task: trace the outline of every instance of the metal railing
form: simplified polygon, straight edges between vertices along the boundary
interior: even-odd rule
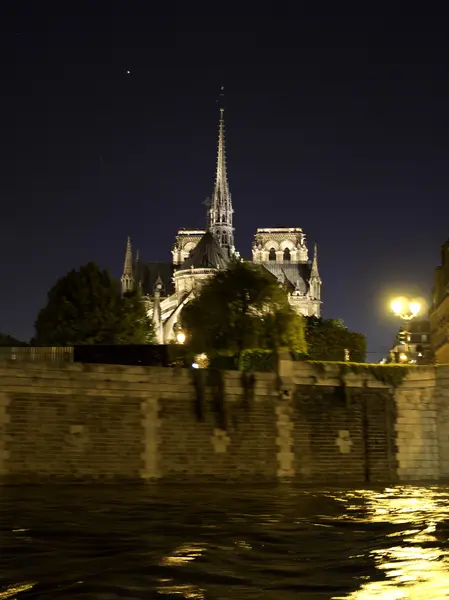
[[[10,360],[20,362],[37,362],[64,363],[73,362],[73,347],[0,347],[0,360]]]

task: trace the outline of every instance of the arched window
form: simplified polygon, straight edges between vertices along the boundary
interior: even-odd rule
[[[284,252],[283,257],[284,262],[290,262],[291,258],[290,251],[288,248],[285,248]]]
[[[271,248],[269,252],[269,261],[276,261],[276,252],[275,248]]]

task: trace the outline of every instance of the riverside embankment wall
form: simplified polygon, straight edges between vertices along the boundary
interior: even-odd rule
[[[449,367],[412,367],[400,386],[395,389],[382,383],[367,371],[361,374],[346,373],[343,386],[339,365],[321,366],[287,360],[280,360],[279,375],[257,373],[253,384],[243,384],[240,372],[222,373],[222,388],[204,372],[204,386],[194,382],[194,370],[106,365],[0,362],[0,480],[4,482],[173,481],[180,482],[218,480],[251,482],[285,480],[308,484],[376,483],[449,478]]]

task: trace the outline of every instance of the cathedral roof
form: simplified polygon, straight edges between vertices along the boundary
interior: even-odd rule
[[[307,292],[309,286],[308,282],[310,278],[311,268],[311,263],[278,263],[274,261],[263,263],[263,266],[279,280],[286,285],[290,292],[297,289],[303,293]]]
[[[202,237],[195,248],[194,248],[190,257],[186,259],[180,268],[181,270],[189,268],[204,268],[225,269],[228,265],[228,261],[221,247],[211,232],[207,231]]]
[[[172,263],[168,262],[139,262],[136,266],[137,268],[136,279],[142,283],[142,294],[153,296],[158,277],[162,283],[161,296],[168,296],[174,293],[174,286],[173,279],[174,267]]]

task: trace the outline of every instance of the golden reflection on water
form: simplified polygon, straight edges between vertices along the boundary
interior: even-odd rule
[[[168,595],[171,597],[174,595],[178,595],[180,599],[199,600],[205,600],[206,598],[203,591],[195,586],[188,584],[173,584],[172,580],[164,579],[160,580],[160,584],[164,584],[157,587],[157,593],[164,595]]]
[[[449,507],[447,496],[435,489],[410,487],[401,489],[386,489],[383,493],[365,490],[351,494],[351,499],[355,502],[354,506],[347,504],[350,512],[360,510],[362,500],[365,505],[367,513],[365,522],[382,522],[394,525],[402,524],[411,526],[388,534],[385,539],[391,539],[392,547],[372,550],[370,554],[381,574],[382,581],[371,581],[362,584],[359,590],[346,596],[334,596],[334,600],[341,598],[349,598],[361,600],[375,599],[380,600],[421,599],[427,600],[449,598],[449,551],[441,548],[441,541],[435,536],[438,524],[449,520]],[[394,543],[399,536],[402,543]]]
[[[22,592],[30,590],[35,586],[34,582],[29,584],[24,584],[20,585],[12,586],[8,588],[4,591],[0,591],[0,600],[2,600],[18,598],[18,594]]]
[[[159,580],[159,584],[157,588],[157,593],[165,595],[178,595],[182,598],[194,600],[205,600],[205,592],[197,586],[189,584],[175,584],[172,579],[165,578]],[[206,549],[204,546],[197,544],[183,544],[174,550],[171,555],[163,558],[160,563],[162,565],[176,567],[182,566],[192,561],[201,556]]]
[[[161,560],[160,564],[164,566],[179,566],[194,560],[199,557],[200,557],[205,548],[197,544],[183,544],[177,548],[173,551],[172,555],[165,557]]]

